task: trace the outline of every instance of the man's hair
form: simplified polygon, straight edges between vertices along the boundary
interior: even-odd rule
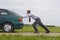
[[[26,11],[29,13],[31,13],[31,11],[29,10]]]

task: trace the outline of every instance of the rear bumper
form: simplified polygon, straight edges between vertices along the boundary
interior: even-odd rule
[[[15,29],[22,29],[23,27],[23,23],[21,22],[14,22],[13,24]]]

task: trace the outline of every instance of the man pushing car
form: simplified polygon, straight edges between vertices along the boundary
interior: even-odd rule
[[[36,24],[38,24],[47,31],[45,32],[48,33],[50,32],[48,28],[42,23],[40,18],[37,16],[33,14],[32,14],[30,10],[27,10],[27,15],[21,18],[25,18],[29,17],[29,21],[32,21],[30,20],[31,18],[35,20],[34,24],[33,22],[33,27],[35,31],[35,33],[39,33],[39,32],[36,26],[38,25]]]

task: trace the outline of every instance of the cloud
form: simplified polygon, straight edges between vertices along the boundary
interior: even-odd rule
[[[26,15],[26,10],[29,9],[33,12],[31,13],[38,14],[37,16],[39,16],[44,24],[49,24],[56,25],[60,25],[60,17],[59,19],[60,15],[60,0],[0,0],[0,8],[4,8],[8,9],[13,10],[19,14],[22,15],[24,15],[22,14]],[[24,19],[24,23],[27,23],[25,22],[29,23],[29,22],[25,20],[29,20],[27,19],[28,18]],[[32,19],[32,24],[34,22]]]

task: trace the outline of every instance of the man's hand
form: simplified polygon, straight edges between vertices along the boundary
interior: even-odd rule
[[[22,15],[21,18],[23,18]]]

